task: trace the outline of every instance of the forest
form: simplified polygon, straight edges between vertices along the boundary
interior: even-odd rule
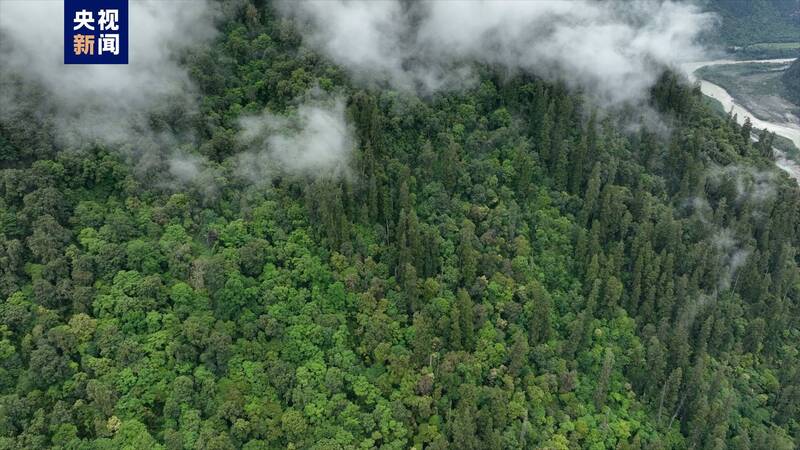
[[[788,94],[796,104],[800,105],[800,57],[798,57],[782,75],[782,81],[787,90]]]
[[[507,73],[479,64],[476,82],[466,89],[426,95],[365,86],[305,43],[292,20],[279,16],[269,2],[226,1],[216,39],[181,60],[201,95],[196,113],[175,104],[150,112],[146,120],[155,131],[195,136],[197,144],[186,150],[215,166],[211,182],[178,186],[163,182],[159,171],[138,171],[126,152],[105,144],[68,145],[58,139],[54,117],[38,110],[44,95],[36,84],[21,77],[2,76],[0,88],[13,96],[17,107],[0,120],[0,449],[445,449],[683,449],[790,450],[800,446],[800,187],[773,164],[771,136],[712,111],[695,85],[665,69],[648,93],[647,103],[669,130],[631,125],[623,114],[606,112],[563,83],[523,73]],[[242,117],[265,110],[301,116],[300,101],[308,93],[339,96],[356,141],[345,175],[282,174],[255,184],[233,167],[230,160],[245,149],[237,139]]]
[[[797,28],[800,24],[800,0],[702,0],[705,6],[719,15],[720,19],[720,27],[708,36],[709,39],[729,46],[744,47],[745,54],[751,53],[757,57],[790,57],[798,53],[795,47],[793,55],[773,50],[749,48],[752,44],[773,43],[800,43]]]

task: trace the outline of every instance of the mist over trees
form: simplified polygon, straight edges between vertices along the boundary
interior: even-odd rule
[[[665,67],[647,86],[636,109],[609,111],[569,83],[531,72],[510,72],[490,61],[470,66],[475,81],[458,89],[425,93],[368,84],[313,45],[299,23],[268,2],[235,0],[213,3],[216,35],[184,52],[177,66],[198,95],[190,103],[168,101],[137,112],[138,125],[123,141],[64,140],[46,82],[3,72],[0,87],[11,109],[0,115],[0,448],[133,449],[411,448],[502,449],[795,449],[800,443],[800,270],[800,187],[775,167],[767,140],[752,142],[750,130],[711,111],[697,89]],[[653,113],[661,126],[653,130],[640,115]]]

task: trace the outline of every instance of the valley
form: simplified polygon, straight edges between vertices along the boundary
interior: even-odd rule
[[[800,119],[797,115],[797,106],[777,94],[783,87],[779,85],[778,75],[794,60],[782,58],[765,60],[746,60],[740,61],[724,59],[687,63],[681,67],[691,80],[698,80],[702,93],[720,103],[724,111],[734,114],[738,123],[743,124],[749,118],[754,129],[765,129],[790,141],[794,148],[784,145],[776,146],[776,164],[800,182],[800,165],[797,152],[800,147]]]

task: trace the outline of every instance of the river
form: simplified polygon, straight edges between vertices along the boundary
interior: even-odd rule
[[[737,120],[741,125],[749,117],[754,129],[766,129],[776,134],[787,138],[793,142],[796,147],[800,148],[800,127],[797,123],[785,122],[779,123],[760,120],[740,104],[723,88],[713,83],[700,79],[700,86],[702,93],[719,101],[726,111],[732,111],[737,116]],[[697,79],[694,73],[701,67],[724,64],[737,64],[757,62],[764,63],[787,63],[793,61],[793,58],[786,59],[752,60],[747,61],[722,59],[718,60],[684,63],[681,67],[693,81]],[[785,154],[776,149],[776,165],[785,171],[800,183],[800,164],[787,158]]]

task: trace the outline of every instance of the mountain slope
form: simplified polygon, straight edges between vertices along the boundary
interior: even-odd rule
[[[217,162],[213,186],[175,187],[126,163],[124,153],[112,146],[68,147],[57,140],[51,117],[38,116],[36,96],[20,96],[18,113],[0,122],[0,364],[0,448],[500,448],[795,448],[800,441],[800,278],[796,257],[800,239],[800,188],[772,166],[770,146],[751,142],[750,131],[710,112],[698,92],[667,73],[652,90],[651,105],[670,126],[670,134],[638,131],[595,109],[564,86],[525,76],[506,77],[485,68],[473,89],[423,99],[411,94],[358,88],[338,69],[302,45],[292,23],[278,18],[267,4],[229,2],[222,35],[212,47],[185,57],[201,95],[200,114],[154,112],[151,118],[160,130],[197,136],[201,144],[189,150]],[[344,95],[357,142],[348,177],[280,176],[256,186],[225,163],[242,149],[232,141],[244,114],[265,108],[290,112],[309,89]],[[22,89],[25,80],[3,80]]]
[[[751,0],[747,1],[725,0],[707,0],[701,5],[720,16],[719,39],[728,46],[744,46],[761,43],[800,42],[800,0]]]
[[[800,105],[800,59],[796,59],[792,64],[784,73],[782,76],[782,80],[791,98],[796,104]]]

